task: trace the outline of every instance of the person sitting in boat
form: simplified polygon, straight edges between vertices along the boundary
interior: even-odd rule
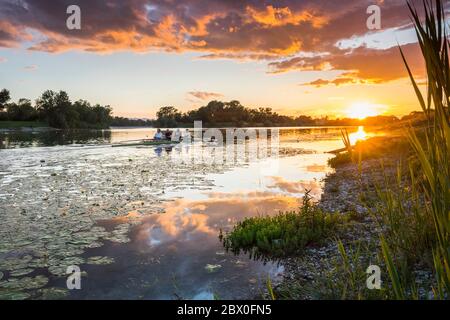
[[[172,134],[172,132],[168,129],[166,130],[164,136],[165,134],[165,139],[167,140],[171,140]]]
[[[154,137],[154,140],[163,140],[164,137],[162,132],[161,129],[157,129],[157,131]]]
[[[179,128],[174,132],[172,134],[171,140],[175,142],[180,142],[181,138],[182,138],[180,129]]]
[[[182,136],[182,141],[185,143],[190,143],[192,138],[190,133],[189,129],[185,129],[185,130]]]

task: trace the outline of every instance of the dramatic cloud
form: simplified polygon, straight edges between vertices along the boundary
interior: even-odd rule
[[[189,95],[200,100],[211,100],[223,97],[223,95],[219,93],[209,92],[198,91],[188,92]]]
[[[330,84],[337,85],[356,83],[380,83],[406,77],[406,69],[401,59],[399,47],[395,47],[385,50],[375,50],[362,47],[350,51],[336,52],[328,57],[314,58],[293,58],[278,62],[273,62],[269,64],[271,71],[275,73],[297,70],[303,71],[308,70],[322,71],[329,70],[342,71],[342,76],[330,81],[321,79],[305,84],[319,87]],[[424,65],[420,53],[420,47],[416,44],[409,44],[402,47],[409,64],[415,74],[419,76],[425,74]]]
[[[339,1],[307,0],[281,0],[276,2],[251,0],[234,1],[228,0],[124,0],[0,0],[0,47],[16,47],[26,43],[29,49],[50,52],[77,50],[102,53],[121,51],[147,52],[156,50],[172,52],[193,51],[204,53],[202,58],[215,59],[259,60],[271,61],[270,71],[276,73],[294,70],[324,70],[328,68],[352,74],[352,78],[359,78],[374,82],[388,81],[405,75],[394,65],[400,65],[397,50],[379,50],[359,48],[352,51],[339,49],[336,44],[341,41],[364,36],[370,33],[366,26],[366,9],[374,0],[343,0]],[[410,21],[404,0],[377,0],[381,7],[383,28],[409,28]],[[68,30],[66,26],[66,8],[73,4],[79,5],[82,13],[82,30]],[[382,69],[378,68],[381,63],[375,60],[385,60]],[[343,75],[335,84],[350,76]],[[421,0],[413,0],[419,4]]]

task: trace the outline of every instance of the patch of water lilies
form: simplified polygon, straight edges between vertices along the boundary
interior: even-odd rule
[[[3,289],[11,289],[19,291],[19,290],[23,290],[38,289],[43,287],[48,283],[49,279],[45,276],[39,275],[40,276],[32,277],[16,278],[12,278],[0,282],[0,288]]]
[[[129,242],[129,233],[131,228],[139,222],[139,216],[162,213],[166,192],[174,192],[188,188],[195,188],[205,190],[213,186],[212,181],[206,178],[207,174],[224,172],[231,167],[225,164],[194,163],[182,160],[170,163],[173,159],[156,156],[150,149],[109,149],[105,148],[91,149],[62,147],[3,150],[0,162],[0,186],[2,191],[0,206],[0,298],[24,299],[41,294],[44,298],[62,296],[68,294],[59,289],[46,287],[49,279],[42,275],[31,277],[34,271],[38,270],[53,277],[65,277],[68,265],[95,264],[102,265],[114,263],[114,259],[107,257],[93,257],[85,259],[81,257],[89,249],[101,247],[106,240],[122,244]],[[126,219],[110,230],[100,226],[98,222],[126,218],[132,210],[139,214],[132,219]],[[215,271],[217,267],[206,269]]]

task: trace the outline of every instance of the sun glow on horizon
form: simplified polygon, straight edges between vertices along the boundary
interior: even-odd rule
[[[381,114],[383,110],[384,106],[375,104],[368,102],[354,102],[346,111],[346,115],[351,118],[354,118],[362,120],[368,117],[376,116]]]

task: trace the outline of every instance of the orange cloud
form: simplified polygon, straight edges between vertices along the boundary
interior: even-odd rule
[[[326,85],[333,84],[337,86],[348,84],[352,84],[361,83],[362,81],[363,80],[358,80],[354,78],[344,77],[340,78],[337,78],[333,80],[329,80],[317,79],[317,80],[302,84],[300,85],[307,86],[314,86],[319,88]]]
[[[249,6],[245,9],[248,15],[251,22],[255,21],[261,24],[269,27],[278,26],[283,26],[291,24],[293,25],[297,25],[303,22],[307,22],[312,24],[315,28],[319,28],[327,23],[327,19],[323,16],[316,16],[312,13],[306,10],[298,13],[293,13],[289,7],[276,8],[271,5],[262,10],[258,10],[253,8]]]

